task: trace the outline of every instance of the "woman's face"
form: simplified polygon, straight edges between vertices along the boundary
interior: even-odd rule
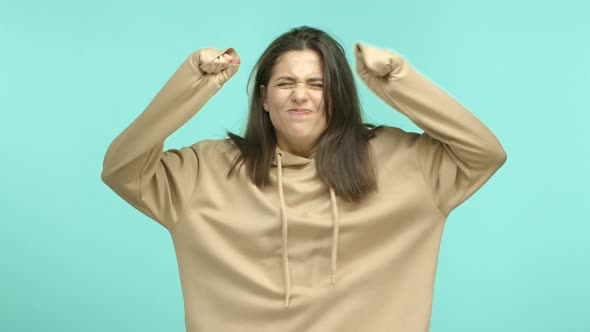
[[[320,56],[315,51],[309,50],[289,51],[280,56],[274,66],[266,91],[264,85],[260,86],[263,104],[274,127],[277,138],[277,143],[281,149],[289,152],[308,156],[315,151],[315,147],[318,139],[327,127],[327,122],[323,97],[323,72],[321,67]]]

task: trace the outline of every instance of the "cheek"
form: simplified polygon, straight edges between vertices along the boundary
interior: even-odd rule
[[[326,107],[326,104],[323,99],[323,95],[321,92],[314,96],[313,97],[314,104],[322,109],[322,111],[325,111]]]
[[[284,91],[278,90],[277,91],[273,91],[273,93],[269,95],[269,103],[276,106],[278,105],[279,106],[285,103],[288,99],[288,93]]]

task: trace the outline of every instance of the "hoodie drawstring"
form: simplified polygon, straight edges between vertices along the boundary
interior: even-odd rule
[[[278,191],[280,202],[282,225],[282,238],[283,250],[282,255],[283,267],[283,271],[285,282],[285,308],[289,307],[289,303],[291,294],[291,284],[288,259],[287,242],[288,226],[285,200],[284,195],[282,179],[282,153],[277,153],[278,169]],[[335,193],[332,187],[330,187],[330,196],[333,215],[333,229],[332,238],[331,261],[331,280],[332,284],[336,284],[337,255],[339,230],[339,218]]]

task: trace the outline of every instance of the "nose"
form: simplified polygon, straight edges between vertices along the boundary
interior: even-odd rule
[[[294,90],[293,88],[292,98],[297,102],[305,101],[308,97],[307,86],[306,84],[296,84]]]

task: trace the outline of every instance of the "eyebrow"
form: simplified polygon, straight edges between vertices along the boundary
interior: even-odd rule
[[[291,81],[296,81],[296,78],[291,76],[282,76],[276,79],[277,81],[283,79]],[[319,77],[311,77],[313,78],[309,78],[308,81],[323,81],[323,79]]]

